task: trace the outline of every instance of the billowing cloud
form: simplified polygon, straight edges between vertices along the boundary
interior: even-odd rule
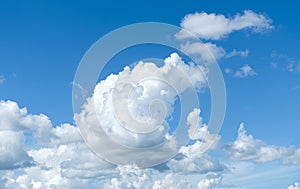
[[[111,159],[116,158],[117,161],[133,160],[133,155],[137,157],[136,152],[129,153],[129,149],[117,146],[109,145],[99,145],[97,138],[102,138],[106,135],[124,146],[131,148],[147,148],[147,150],[157,150],[151,147],[163,144],[163,155],[174,153],[177,147],[173,137],[170,137],[170,128],[168,121],[174,110],[174,104],[179,95],[183,94],[188,90],[194,89],[199,90],[207,86],[205,74],[209,71],[202,66],[191,63],[187,65],[176,53],[172,53],[164,62],[163,66],[158,66],[150,62],[140,62],[131,69],[127,66],[120,73],[111,75],[96,85],[93,96],[88,99],[81,112],[75,115],[76,122],[91,145],[95,148],[100,148],[104,151],[111,152],[109,155]],[[185,121],[189,113],[197,106],[197,101],[186,109],[187,112],[181,112]],[[152,154],[157,154],[158,159],[160,152],[156,151],[150,151],[147,153],[143,151],[143,155]],[[140,161],[147,162],[140,153]],[[189,100],[193,99],[193,96],[188,96]],[[152,157],[151,161],[155,161],[155,156]]]
[[[8,149],[9,153],[1,151],[1,155],[0,164],[1,168],[7,169],[4,165],[9,167],[10,171],[2,172],[0,180],[0,187],[5,188],[100,188],[185,188],[210,187],[219,185],[221,180],[221,173],[226,170],[225,166],[220,163],[217,159],[213,158],[199,150],[205,141],[211,139],[206,137],[211,135],[206,129],[201,117],[199,109],[194,109],[189,115],[187,119],[187,127],[190,127],[189,131],[195,130],[195,135],[193,135],[194,143],[182,148],[179,155],[168,163],[156,167],[143,169],[133,165],[116,166],[102,160],[92,152],[82,140],[76,127],[68,124],[63,124],[49,130],[52,135],[45,135],[47,139],[40,145],[32,146],[23,142],[25,138],[33,140],[41,136],[29,135],[24,136],[24,132],[37,130],[40,126],[36,125],[30,129],[25,130],[20,126],[18,132],[16,126],[10,126],[15,130],[5,130],[0,132],[1,137],[0,150]],[[12,105],[12,109],[16,108],[17,112],[26,108],[19,108],[15,102],[8,101],[3,103],[7,103]],[[15,119],[22,119],[24,118],[16,115]],[[3,154],[10,155],[9,159],[4,157]],[[26,111],[26,115],[37,116],[30,114]],[[21,121],[14,120],[15,124]],[[6,111],[10,111],[9,107]],[[211,173],[216,172],[216,174]]]
[[[27,153],[24,149],[24,145],[23,143],[24,137],[22,133],[23,132],[12,131],[8,130],[4,130],[6,131],[0,131],[0,170],[3,169],[14,169],[16,168],[29,166],[33,164],[33,160]]]
[[[247,64],[244,65],[238,69],[235,73],[235,77],[239,77],[242,78],[250,76],[252,76],[256,75],[256,73],[253,69],[252,67],[251,67]]]
[[[42,135],[45,137],[52,135],[45,131],[49,131],[52,127],[51,123],[47,116],[43,115],[44,114],[36,115],[28,114],[27,109],[25,108],[19,108],[16,102],[9,101],[5,101],[1,100],[0,103],[0,159],[0,169],[13,169],[19,167],[30,166],[33,164],[33,160],[27,153],[24,149],[23,141],[25,141],[24,132],[31,131],[35,130],[34,134],[37,138],[41,139]]]
[[[247,135],[245,128],[242,122],[238,131],[238,136],[236,140],[232,143],[226,145],[225,148],[228,153],[229,157],[235,160],[247,160],[257,162],[268,162],[276,160],[281,160],[283,164],[300,164],[300,149],[296,149],[293,147],[280,147],[273,145],[266,145],[263,141],[256,139],[251,135]]]
[[[26,108],[19,108],[17,104],[18,103],[16,103],[12,101],[5,101],[1,100],[0,103],[0,131],[7,130],[19,131],[23,130],[36,129],[51,128],[52,126],[50,121],[48,117],[42,114],[38,115],[33,115],[28,113]]]
[[[181,22],[181,26],[184,30],[178,33],[176,37],[180,39],[189,38],[191,35],[185,31],[186,30],[190,32],[201,39],[211,40],[217,40],[221,38],[226,36],[235,31],[246,29],[250,29],[254,32],[261,32],[267,30],[273,29],[272,22],[272,20],[262,14],[256,13],[250,10],[245,10],[242,14],[238,14],[233,17],[226,17],[222,14],[208,13],[204,12],[191,14],[186,15]]]

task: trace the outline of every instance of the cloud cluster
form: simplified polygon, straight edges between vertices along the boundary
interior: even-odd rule
[[[228,52],[221,46],[214,43],[219,40],[220,40],[228,35],[233,32],[247,29],[253,32],[258,33],[262,33],[273,29],[272,20],[263,14],[254,12],[250,10],[246,10],[241,14],[237,14],[232,17],[227,17],[221,14],[209,13],[204,12],[191,14],[186,15],[182,20],[180,25],[183,29],[175,35],[177,39],[182,40],[181,50],[185,53],[193,57],[198,62],[211,63],[222,58],[230,58],[236,56],[244,57],[248,56],[250,51],[248,49],[244,50],[240,50],[234,49]],[[238,70],[234,72],[234,77],[241,77],[254,76],[256,73],[247,63]],[[204,43],[200,42],[190,41],[195,38],[195,37],[206,40]],[[227,73],[233,72],[228,69],[224,71]],[[294,66],[289,68],[294,70]],[[215,42],[211,42],[213,39]]]
[[[191,113],[187,121],[197,131],[194,137],[195,143],[182,148],[178,156],[168,163],[157,167],[142,169],[134,165],[115,166],[102,160],[91,151],[82,140],[77,129],[73,126],[68,124],[63,124],[55,127],[51,127],[48,134],[44,132],[46,140],[38,142],[38,138],[44,136],[32,135],[25,135],[30,130],[33,134],[41,127],[51,124],[48,117],[44,115],[35,115],[29,114],[25,108],[19,108],[15,102],[9,101],[1,101],[1,106],[7,109],[1,108],[0,120],[4,120],[4,116],[14,113],[16,114],[5,121],[1,122],[1,127],[7,130],[1,130],[1,140],[0,144],[1,154],[1,168],[6,170],[1,172],[0,187],[3,188],[104,188],[190,188],[203,187],[210,188],[217,185],[221,180],[221,173],[225,171],[226,167],[217,160],[201,152],[201,143],[205,143],[205,135],[208,134],[205,128],[204,133],[200,133],[203,129],[202,118],[196,116],[200,116],[200,110],[196,109]],[[34,146],[22,139],[37,140],[38,145]],[[8,126],[12,128],[15,130],[8,130]],[[32,123],[32,127],[26,123]],[[29,121],[23,122],[24,118]]]
[[[226,145],[225,148],[228,153],[229,157],[235,160],[247,160],[257,162],[268,162],[276,160],[281,160],[285,164],[300,164],[300,150],[293,147],[280,147],[273,145],[266,145],[263,141],[256,139],[251,135],[247,135],[245,128],[242,122],[238,131],[238,136],[236,140],[232,143]]]
[[[43,115],[34,115],[27,112],[26,108],[19,108],[15,102],[9,101],[1,101],[1,109],[0,120],[6,120],[1,122],[0,163],[0,188],[108,188],[202,188],[212,188],[224,186],[233,187],[233,185],[223,184],[224,180],[230,172],[235,171],[231,167],[226,165],[210,155],[201,151],[203,147],[212,134],[208,132],[205,123],[202,122],[199,109],[194,109],[189,115],[186,120],[190,137],[195,141],[190,144],[181,148],[179,154],[166,163],[155,167],[143,169],[133,165],[116,166],[102,160],[91,151],[82,140],[76,127],[68,124],[64,124],[53,127],[47,116]],[[241,124],[237,139],[233,142],[226,145],[225,148],[230,158],[234,159],[234,163],[242,167],[238,162],[242,161],[265,162],[277,160],[281,160],[285,164],[300,164],[300,155],[299,150],[292,147],[279,147],[265,144],[263,141],[256,139],[251,135],[247,135],[243,124]],[[51,124],[51,129],[44,133],[47,140],[39,140],[42,136],[34,134],[41,128]],[[288,187],[294,189],[299,188],[299,184],[296,183]],[[239,183],[239,179],[233,179],[237,185]],[[4,119],[9,114],[14,116]],[[221,138],[218,135],[216,142]],[[32,127],[26,123],[32,123]],[[33,146],[32,141],[35,141]]]
[[[199,109],[193,107],[184,118],[184,126],[187,131],[187,136],[194,142],[181,148],[178,155],[170,161],[156,167],[142,169],[133,164],[116,166],[101,159],[90,150],[82,139],[77,128],[69,124],[63,124],[54,127],[48,117],[44,114],[36,115],[28,113],[27,108],[20,108],[14,101],[0,101],[0,135],[1,139],[0,146],[1,153],[0,158],[0,169],[2,169],[0,184],[0,188],[130,188],[190,188],[203,187],[210,188],[220,183],[222,172],[226,171],[226,166],[204,152],[212,144],[218,143],[220,136],[210,133],[208,127],[202,121]],[[110,127],[108,135],[117,137],[125,143],[137,146],[146,146],[165,138],[169,140],[168,125],[149,137],[137,135],[133,133],[120,133],[120,123],[112,111],[119,111],[115,108],[124,107],[122,97],[129,99],[129,114],[142,124],[154,118],[154,123],[160,122],[161,117],[155,117],[155,113],[161,109],[161,104],[151,104],[155,99],[163,103],[165,108],[164,121],[172,114],[174,102],[178,94],[183,93],[190,87],[200,89],[206,86],[205,74],[207,70],[200,66],[193,64],[185,64],[177,54],[172,54],[161,67],[149,62],[140,62],[131,69],[127,67],[117,75],[111,75],[96,86],[93,97],[89,98],[82,112],[75,119],[79,125],[88,122],[87,126],[92,126],[100,122]],[[126,88],[125,84],[135,84],[128,93],[122,94],[126,89],[114,94],[116,86]],[[117,95],[119,104],[113,104],[113,95]],[[130,120],[123,120],[134,127],[130,129],[136,129],[134,123],[131,124]],[[157,78],[149,82],[143,78],[146,78]],[[125,158],[129,154],[124,153],[119,158]],[[107,146],[106,151],[111,150],[112,146]],[[124,113],[124,109],[120,109],[119,113]],[[152,153],[152,157],[158,154]],[[97,128],[93,128],[97,133]]]

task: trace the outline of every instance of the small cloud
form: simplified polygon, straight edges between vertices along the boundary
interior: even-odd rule
[[[225,70],[224,70],[226,74],[228,74],[232,73],[232,70],[229,68],[225,68]]]
[[[250,76],[252,76],[256,75],[256,72],[247,64],[245,64],[245,65],[241,67],[238,71],[235,72],[235,77],[239,77],[242,78]]]
[[[277,63],[273,62],[271,62],[271,66],[273,69],[277,69],[278,65]]]
[[[2,75],[0,75],[0,85],[2,85],[4,83],[5,79],[6,78]]]
[[[247,49],[243,51],[244,50],[238,50],[234,49],[233,51],[229,52],[226,56],[226,58],[230,58],[236,56],[247,57],[248,56],[250,51]]]

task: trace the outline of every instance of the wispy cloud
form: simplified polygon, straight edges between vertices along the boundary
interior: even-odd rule
[[[0,75],[0,85],[2,85],[4,83],[5,79],[6,78],[2,75]]]
[[[226,58],[230,58],[236,56],[247,57],[249,55],[250,51],[247,49],[243,51],[244,50],[238,50],[234,49],[233,51],[229,52],[226,56]]]

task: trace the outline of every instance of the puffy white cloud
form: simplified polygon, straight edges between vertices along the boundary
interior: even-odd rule
[[[74,126],[69,124],[63,124],[59,126],[57,126],[55,127],[50,130],[51,134],[51,136],[48,140],[48,146],[54,146],[60,144],[66,144],[74,142],[82,141],[82,139],[80,135],[80,133],[77,127]]]
[[[33,160],[27,153],[23,148],[24,147],[23,143],[24,137],[22,132],[6,130],[4,131],[0,131],[0,170],[3,169],[13,169],[15,168],[29,166],[33,164]]]
[[[77,188],[90,188],[95,184],[99,185],[102,179],[110,178],[114,176],[118,173],[114,166],[98,158],[92,151],[87,148],[86,144],[82,142],[78,142],[61,145],[58,145],[54,147],[41,148],[36,150],[31,150],[27,153],[35,160],[35,166],[33,166],[23,169],[23,173],[14,172],[13,175],[7,175],[3,177],[6,178],[6,187],[9,188]]]
[[[29,129],[51,128],[51,122],[48,117],[43,114],[37,115],[28,114],[27,109],[25,108],[19,108],[19,107],[16,102],[10,101],[5,101],[1,100],[0,103],[0,131],[7,130],[13,130],[17,131]]]
[[[205,152],[208,148],[213,147],[214,147],[214,145],[218,144],[219,140],[220,140],[221,136],[217,134],[213,134],[209,132],[209,129],[207,125],[203,123],[202,118],[200,115],[201,110],[198,108],[196,108],[188,115],[187,120],[187,124],[189,127],[188,131],[190,139],[195,140],[200,140],[201,142],[201,148],[199,148],[199,151]]]
[[[295,183],[295,184],[289,186],[287,189],[300,189],[300,184],[299,183]]]
[[[220,14],[211,13],[209,14],[204,12],[191,14],[186,15],[181,22],[181,26],[184,30],[180,31],[176,36],[180,39],[189,38],[191,35],[185,31],[190,32],[201,39],[205,39],[209,40],[210,39],[217,40],[235,31],[246,29],[250,29],[255,32],[261,32],[267,30],[273,29],[272,22],[273,21],[262,14],[256,13],[250,10],[245,10],[242,14],[238,14],[233,17],[226,18],[224,15]]]
[[[207,71],[203,66],[192,64],[185,64],[177,54],[173,53],[165,60],[163,65],[159,67],[153,63],[149,62],[140,62],[131,69],[127,66],[120,73],[111,75],[96,85],[93,96],[89,98],[82,111],[75,115],[76,124],[80,127],[84,134],[89,135],[87,138],[97,149],[101,147],[102,151],[107,151],[112,159],[115,158],[123,162],[127,157],[131,162],[136,154],[131,153],[125,148],[120,149],[119,146],[104,145],[104,140],[97,142],[96,138],[103,138],[104,135],[108,135],[112,139],[120,144],[133,148],[144,148],[162,144],[164,142],[163,150],[157,151],[149,151],[154,149],[148,148],[149,153],[143,152],[144,155],[148,157],[149,154],[156,154],[159,159],[159,153],[163,151],[165,156],[169,150],[172,154],[176,149],[173,138],[169,136],[169,126],[166,120],[172,115],[174,103],[178,96],[187,90],[195,88],[198,90],[206,86],[206,80],[205,75]],[[140,157],[139,161],[146,162],[146,157]],[[196,104],[189,109],[192,111]],[[150,157],[155,160],[155,155]]]
[[[11,169],[19,167],[29,166],[33,164],[33,160],[27,153],[24,149],[24,145],[23,143],[25,139],[23,132],[28,131],[34,131],[35,136],[40,139],[50,135],[47,131],[49,131],[52,127],[51,123],[48,117],[42,114],[38,115],[33,115],[28,113],[26,108],[19,108],[16,102],[9,101],[5,101],[1,100],[0,103],[0,153],[0,169]]]
[[[277,160],[281,160],[285,164],[300,164],[300,149],[296,149],[293,147],[280,147],[273,145],[266,145],[263,141],[256,139],[251,135],[247,135],[245,128],[242,122],[238,131],[238,136],[236,140],[232,143],[226,145],[225,148],[228,153],[229,157],[236,160],[248,160],[258,162],[267,162]]]
[[[185,119],[189,128],[191,138],[198,141],[181,149],[176,159],[168,164],[161,165],[164,169],[151,168],[143,169],[133,165],[115,166],[99,158],[88,148],[82,139],[77,128],[69,124],[64,124],[53,127],[49,118],[43,114],[35,115],[28,113],[26,108],[21,108],[13,101],[1,101],[0,108],[1,125],[0,136],[5,139],[0,141],[1,152],[0,165],[8,165],[12,168],[28,166],[19,170],[13,170],[1,175],[0,186],[6,188],[113,188],[196,188],[198,184],[205,181],[208,172],[223,172],[224,166],[215,159],[205,154],[200,149],[212,140],[213,135],[209,133],[207,126],[203,124],[199,109],[192,109]],[[131,70],[127,68],[117,75],[111,75],[95,87],[94,101],[90,98],[90,106],[86,106],[82,114],[86,122],[91,123],[99,121],[97,114],[99,110],[102,110],[101,118],[106,118],[107,123],[113,123],[115,117],[108,112],[113,95],[112,90],[117,82],[117,86],[125,87],[122,82],[132,83],[142,81],[141,85],[137,85],[131,92],[129,98],[131,110],[130,115],[141,122],[149,120],[160,109],[160,104],[152,104],[147,113],[149,103],[155,99],[165,103],[165,113],[163,119],[171,115],[177,92],[182,93],[190,87],[200,89],[206,86],[206,80],[204,75],[207,71],[203,67],[192,64],[185,64],[177,54],[173,54],[165,60],[165,65],[158,67],[151,63],[140,62]],[[134,135],[128,135],[125,139],[137,144],[150,144],[152,139],[158,140],[161,136],[172,142],[169,148],[174,149],[175,139],[169,136],[168,131],[159,134],[144,138]],[[148,83],[142,78],[154,76],[158,79]],[[118,100],[122,101],[122,94],[118,93]],[[127,154],[125,153],[120,158],[126,158]],[[176,91],[171,88],[176,84]],[[96,112],[94,104],[99,108]],[[182,177],[182,173],[186,173],[186,177]],[[118,104],[113,109],[122,105]],[[155,157],[155,153],[149,155]],[[9,151],[4,149],[15,149]],[[180,166],[187,166],[181,169]],[[8,167],[0,167],[6,169]]]
[[[256,75],[256,72],[247,64],[243,65],[240,69],[239,67],[239,70],[235,72],[235,77],[239,77],[241,78],[245,77],[252,76]]]

